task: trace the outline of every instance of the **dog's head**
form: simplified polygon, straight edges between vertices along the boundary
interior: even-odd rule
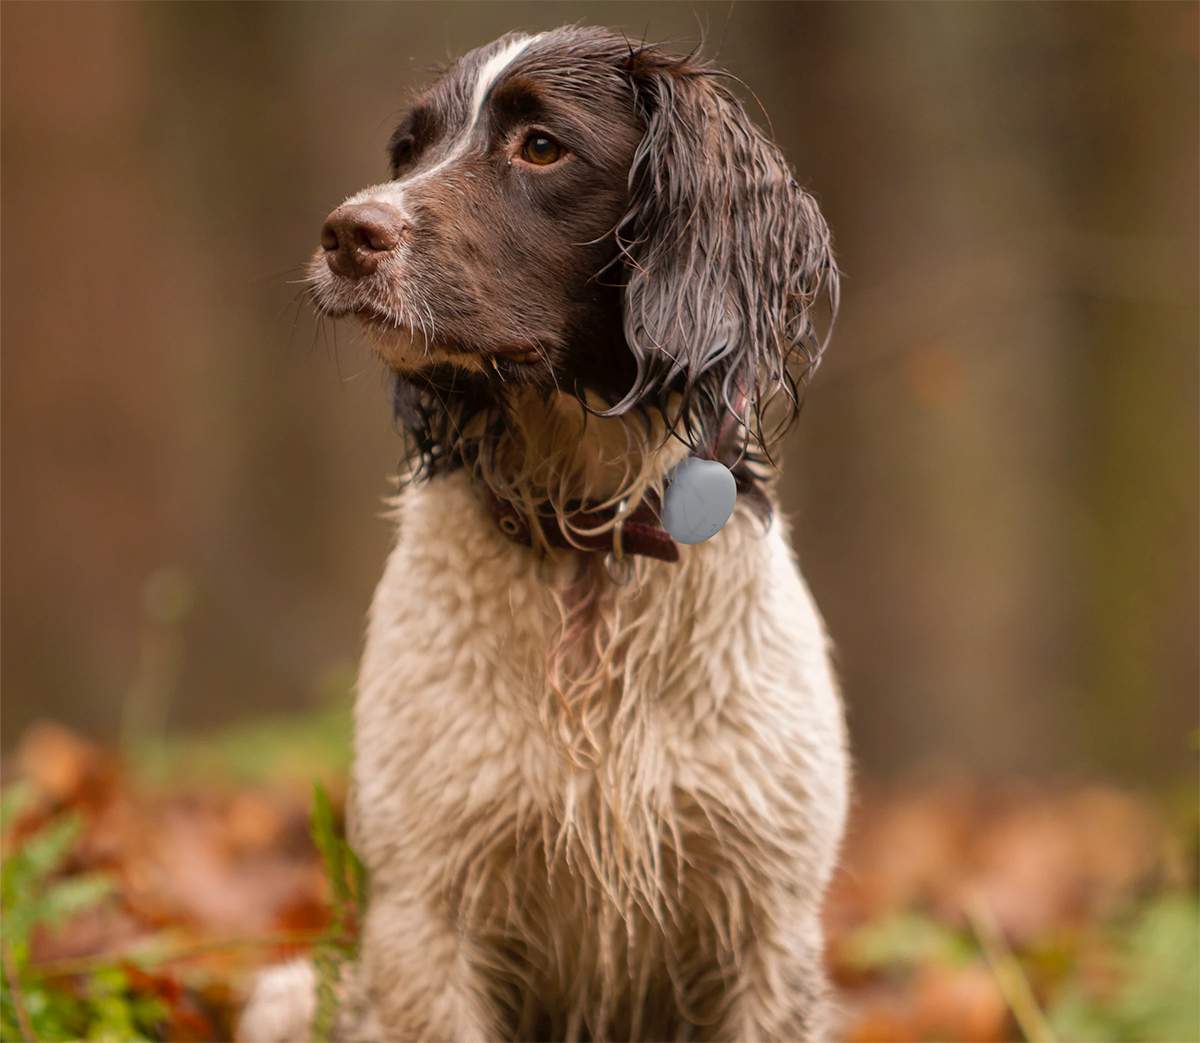
[[[593,413],[650,421],[643,431],[673,432],[695,452],[711,453],[718,435],[732,426],[763,449],[772,439],[762,420],[768,401],[780,399],[788,422],[825,343],[814,333],[813,307],[823,292],[836,310],[838,284],[828,231],[815,203],[797,184],[779,150],[758,131],[712,65],[629,42],[621,33],[589,28],[566,28],[535,36],[511,34],[456,61],[415,100],[390,140],[391,180],[358,192],[328,216],[310,273],[315,302],[327,316],[352,316],[395,375],[397,413],[430,470],[472,463],[488,439],[502,436],[517,399],[571,396]]]

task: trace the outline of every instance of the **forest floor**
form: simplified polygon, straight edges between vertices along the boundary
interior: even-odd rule
[[[2,989],[0,993],[0,1040],[229,1040],[238,1005],[259,967],[312,952],[328,974],[354,942],[353,879],[345,865],[328,872],[343,853],[332,835],[345,789],[349,736],[348,712],[341,704],[311,717],[262,722],[203,739],[180,739],[116,755],[49,722],[31,727],[4,766]],[[1197,903],[1197,794],[1140,794],[1101,784],[991,785],[946,779],[885,788],[860,783],[842,865],[831,890],[827,913],[828,959],[846,1039],[851,1041],[1006,1040],[1188,1041],[1200,1039],[1200,914]],[[314,779],[330,794],[334,821],[312,819]]]

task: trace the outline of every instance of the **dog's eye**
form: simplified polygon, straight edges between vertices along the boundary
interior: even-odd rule
[[[413,137],[409,135],[402,138],[392,145],[391,151],[393,166],[399,168],[408,164],[413,159],[415,152],[415,143]]]
[[[535,165],[549,165],[558,161],[562,156],[564,151],[560,145],[552,139],[544,135],[534,134],[527,139],[521,149],[521,157],[526,161]]]

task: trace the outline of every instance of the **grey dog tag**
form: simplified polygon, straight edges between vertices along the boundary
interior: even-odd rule
[[[669,477],[671,481],[663,496],[661,518],[663,526],[674,540],[682,544],[695,544],[711,538],[725,525],[732,513],[736,500],[736,482],[730,470],[719,462],[690,456],[674,468]]]

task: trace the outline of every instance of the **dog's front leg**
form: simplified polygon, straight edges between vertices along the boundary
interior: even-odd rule
[[[348,1041],[426,1041],[485,1041],[499,1038],[499,1027],[478,968],[472,943],[454,932],[446,912],[429,899],[383,893],[376,887],[367,915],[357,976],[358,996],[347,996],[339,1023],[339,1037]]]
[[[736,997],[725,1020],[713,1038],[738,1041],[819,1041],[827,1039],[830,1031],[827,981],[823,965],[823,934],[817,914],[811,909],[795,909],[793,903],[785,903],[772,929],[759,935],[742,960],[742,971]]]

